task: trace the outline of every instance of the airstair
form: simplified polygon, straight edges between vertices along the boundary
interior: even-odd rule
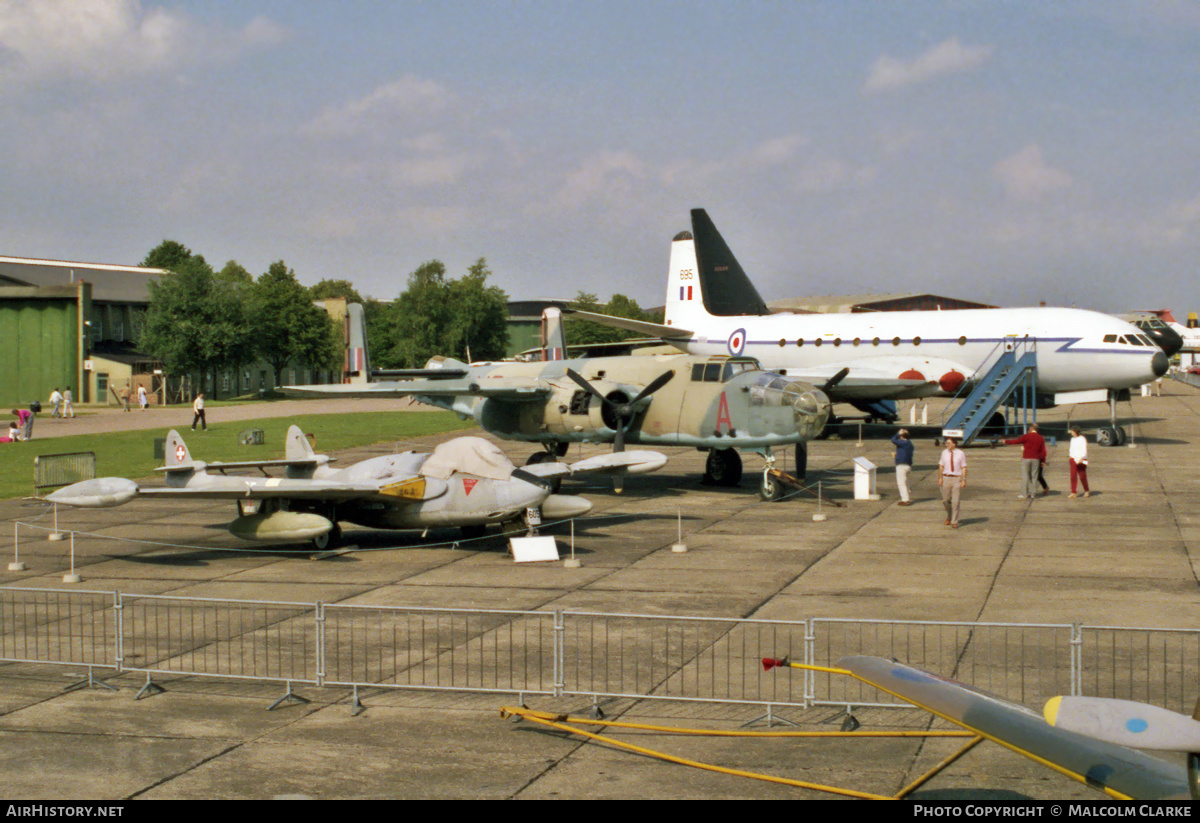
[[[1036,422],[1036,339],[1015,337],[1003,340],[984,362],[985,373],[973,383],[974,387],[943,425],[942,437],[957,437],[961,446],[971,443],[989,423],[1002,405],[1007,406],[1004,418],[1005,432],[1011,427],[1023,429],[1031,422]],[[1010,411],[1014,419],[1010,421]]]

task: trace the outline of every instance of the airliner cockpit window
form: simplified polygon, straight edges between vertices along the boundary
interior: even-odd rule
[[[1117,341],[1117,335],[1113,334],[1108,334],[1103,337],[1103,342],[1108,343],[1113,343]]]

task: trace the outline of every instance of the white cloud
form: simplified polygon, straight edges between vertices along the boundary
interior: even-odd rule
[[[409,118],[423,117],[441,113],[454,103],[456,96],[448,89],[435,81],[408,74],[393,82],[380,86],[365,96],[340,106],[327,108],[305,127],[305,133],[318,137],[342,137],[373,133],[390,127]]]
[[[0,4],[0,76],[12,84],[29,84],[66,78],[99,81],[136,74],[152,72],[191,61],[227,57],[245,48],[274,44],[286,36],[283,28],[262,17],[253,19],[242,31],[228,32],[212,30],[183,13],[160,7],[144,8],[140,0],[7,0]]]
[[[575,170],[567,175],[557,197],[559,205],[570,208],[578,208],[597,200],[611,203],[628,198],[633,192],[635,185],[646,178],[645,165],[629,151],[605,151],[584,159],[583,163]]]
[[[1016,154],[997,163],[993,169],[993,176],[1000,182],[1009,198],[1025,201],[1038,201],[1046,194],[1071,187],[1073,180],[1068,173],[1052,167],[1045,161],[1040,146],[1031,143]]]
[[[871,67],[863,88],[866,93],[888,92],[923,83],[948,75],[963,73],[974,70],[989,60],[995,49],[991,46],[965,46],[956,38],[951,38],[929,49],[912,60],[906,61],[886,55],[879,57]]]

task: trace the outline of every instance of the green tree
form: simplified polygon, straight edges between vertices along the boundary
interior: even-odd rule
[[[381,340],[375,343],[379,365],[388,368],[419,368],[435,355],[445,355],[469,361],[502,358],[507,347],[507,296],[500,288],[486,285],[491,272],[481,257],[460,280],[447,280],[445,265],[436,259],[424,263],[409,276],[406,289],[371,329]]]
[[[333,298],[344,298],[348,304],[353,303],[366,304],[364,298],[359,294],[350,281],[343,279],[323,279],[309,289],[311,299],[315,301]]]
[[[658,323],[662,322],[661,312],[652,312],[641,309],[637,302],[624,295],[614,294],[607,303],[601,304],[596,295],[580,291],[569,307],[582,311]],[[589,322],[568,320],[565,326],[566,338],[568,346],[577,345],[619,342],[644,336],[633,332]]]
[[[274,385],[281,385],[282,370],[292,361],[316,368],[333,368],[341,356],[340,341],[336,338],[330,316],[313,303],[308,290],[298,282],[294,272],[281,260],[271,264],[267,272],[261,275],[250,290],[250,315],[255,329],[253,351],[270,365],[274,373]]]
[[[151,250],[140,265],[144,267],[168,269],[174,271],[183,264],[197,263],[201,265],[208,266],[202,256],[193,254],[191,250],[183,244],[173,240],[164,240],[158,246]]]
[[[246,312],[244,294],[232,287],[199,256],[174,241],[166,241],[149,254],[144,265],[159,268],[169,261],[169,272],[149,284],[150,301],[137,345],[143,351],[162,361],[168,373],[214,373],[223,369],[237,369],[251,360],[251,331]]]

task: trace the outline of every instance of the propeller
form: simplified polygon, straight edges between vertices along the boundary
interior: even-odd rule
[[[615,418],[613,452],[624,452],[624,434],[634,420],[636,408],[639,403],[660,389],[674,377],[674,370],[669,370],[660,375],[640,390],[636,396],[627,402],[619,403],[605,396],[578,373],[568,368],[566,374],[570,379],[590,394],[597,398],[612,411]],[[618,474],[614,479],[614,490],[619,493],[622,489],[622,480]]]
[[[596,397],[613,411],[616,421],[614,441],[614,452],[624,451],[624,434],[634,419],[635,408],[643,400],[657,391],[673,378],[675,373],[672,369],[660,375],[648,384],[632,399],[624,403],[618,403],[605,396],[574,370],[566,369],[567,376],[587,392]]]
[[[762,663],[764,671],[768,671],[774,668],[781,667],[787,667],[791,664],[787,657],[783,658],[762,658]]]

